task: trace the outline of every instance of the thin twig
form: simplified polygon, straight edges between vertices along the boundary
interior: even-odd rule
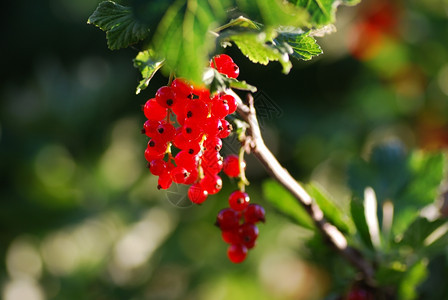
[[[361,272],[367,284],[374,284],[373,276],[374,272],[372,265],[361,255],[359,251],[349,246],[345,237],[337,228],[326,220],[321,209],[306,191],[290,174],[285,168],[283,168],[271,151],[266,146],[262,137],[254,106],[252,94],[248,96],[248,105],[244,104],[237,94],[232,91],[228,91],[237,99],[238,105],[238,113],[244,121],[248,123],[249,127],[249,131],[247,137],[246,145],[250,145],[250,151],[256,156],[266,169],[270,175],[292,194],[295,198],[304,208],[313,220],[317,227],[328,241],[333,245],[337,252]]]

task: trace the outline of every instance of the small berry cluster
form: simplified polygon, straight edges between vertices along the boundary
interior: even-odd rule
[[[249,204],[249,197],[247,193],[237,190],[232,193],[229,198],[229,208],[222,209],[218,214],[216,224],[221,230],[222,239],[229,244],[227,251],[228,258],[234,263],[239,263],[245,260],[249,249],[253,248],[259,233],[256,223],[265,221],[265,212],[262,206],[255,204]]]
[[[171,186],[172,182],[189,185],[188,196],[191,201],[196,204],[201,204],[211,195],[218,193],[222,187],[222,180],[219,174],[222,170],[230,178],[240,177],[240,189],[233,192],[229,198],[229,208],[223,210],[219,213],[217,224],[222,231],[222,236],[227,243],[231,244],[228,251],[229,260],[237,264],[245,259],[248,250],[254,247],[258,233],[257,222],[264,221],[264,211],[261,206],[254,204],[249,204],[249,196],[244,191],[244,187],[247,182],[244,175],[245,162],[236,155],[229,155],[224,160],[220,153],[222,146],[222,139],[228,137],[232,130],[232,126],[225,118],[236,111],[237,107],[236,99],[231,94],[219,93],[211,94],[207,88],[194,86],[182,78],[176,78],[169,85],[159,88],[154,98],[147,101],[143,108],[146,119],[142,131],[149,139],[145,154],[149,169],[152,174],[158,176],[158,189],[167,189]],[[231,78],[236,78],[239,74],[239,68],[228,55],[222,54],[214,57],[210,63],[210,67]]]

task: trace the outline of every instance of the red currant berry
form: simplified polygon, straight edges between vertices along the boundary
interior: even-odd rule
[[[233,129],[232,125],[227,121],[227,120],[223,119],[221,121],[223,129],[223,130],[219,132],[217,136],[222,139],[228,137],[232,131]]]
[[[223,241],[229,244],[241,244],[241,240],[237,230],[224,230],[226,231],[222,231],[221,234]]]
[[[193,90],[193,86],[190,84],[184,79],[180,78],[177,78],[173,80],[171,84],[171,88],[176,97],[187,97],[191,94]]]
[[[217,219],[215,224],[223,231],[233,230],[237,230],[239,228],[240,218],[240,213],[230,208],[225,208],[220,211],[217,216]]]
[[[243,223],[240,227],[238,231],[238,234],[243,244],[250,249],[251,247],[252,249],[254,245],[259,233],[258,228],[255,224],[247,223]]]
[[[150,139],[147,146],[147,150],[148,150],[150,154],[155,154],[153,155],[161,154],[165,154],[167,147],[167,142],[157,140],[153,138],[151,139]]]
[[[247,193],[237,190],[236,189],[229,197],[229,206],[233,209],[237,211],[242,211],[248,207],[250,199],[249,195]]]
[[[240,176],[240,166],[239,157],[236,155],[229,155],[224,158],[224,161],[223,170],[226,175],[231,178]],[[244,170],[245,165],[244,161],[240,163]]]
[[[222,54],[214,56],[210,62],[210,67],[215,68],[218,70],[224,66],[225,65],[229,64],[234,63],[232,58],[229,56],[225,54]]]
[[[217,136],[223,129],[222,123],[220,119],[218,118],[212,117],[205,119],[204,131],[207,136]]]
[[[167,86],[161,86],[156,93],[156,100],[159,105],[165,108],[171,108],[175,103],[175,98],[173,93],[171,87]]]
[[[200,204],[204,202],[207,198],[208,196],[208,192],[198,183],[191,185],[188,191],[188,196],[191,201],[192,202],[196,204]]]
[[[199,157],[197,155],[193,155],[189,154],[186,150],[182,150],[176,155],[174,159],[177,166],[181,166],[188,170],[197,169]]]
[[[209,136],[204,142],[204,144],[205,150],[210,151],[220,151],[222,148],[222,140],[219,138],[215,136]]]
[[[164,160],[160,159],[154,159],[156,160],[152,160],[149,164],[149,169],[152,174],[158,176],[165,172],[166,168],[167,168],[166,163]]]
[[[176,133],[176,129],[175,128],[172,124],[164,122],[158,126],[156,130],[156,134],[157,135],[153,136],[159,140],[167,142],[171,141],[174,137]]]
[[[202,135],[203,131],[200,125],[196,120],[188,119],[187,119],[184,124],[182,128],[182,133],[185,138],[190,141],[195,140],[197,140]]]
[[[202,180],[201,179],[201,184],[206,191],[211,195],[218,193],[221,190],[222,186],[222,179],[217,175],[210,174],[206,174]]]
[[[186,119],[194,119],[197,121],[202,122],[206,119],[209,112],[209,109],[206,103],[202,101],[197,100],[193,101],[192,101],[186,105],[184,115]]]
[[[209,161],[211,162],[203,161],[201,164],[202,167],[205,175],[210,175],[210,176],[218,174],[222,169],[223,168],[223,164],[222,160],[218,160],[214,161]]]
[[[246,246],[239,244],[233,244],[228,247],[227,254],[230,261],[234,263],[240,263],[244,261],[247,255],[248,250],[246,247]]]
[[[172,179],[169,171],[166,171],[160,175],[158,179],[158,184],[157,188],[160,189],[168,189],[171,185],[172,183]]]
[[[145,159],[149,162],[150,162],[157,159],[163,159],[165,155],[165,153],[154,152],[152,149],[146,148],[145,153],[144,151]]]
[[[167,113],[167,109],[159,105],[155,98],[153,98],[148,100],[145,104],[143,108],[144,113],[147,119],[150,120],[160,121],[166,118]]]
[[[178,167],[174,167],[170,172],[171,178],[174,182],[181,184],[183,184],[189,175],[189,173],[185,168],[181,166],[176,166]]]
[[[244,218],[246,223],[254,223],[254,224],[261,221],[261,222],[265,222],[265,212],[264,208],[260,205],[256,204],[249,204],[249,205],[244,212]]]
[[[229,107],[226,101],[224,101],[219,98],[218,98],[214,100],[211,109],[211,114],[216,117],[221,119],[225,117],[229,114]]]
[[[162,123],[159,121],[151,120],[147,120],[143,125],[142,133],[144,133],[149,137],[153,137],[157,136],[157,127]]]
[[[231,114],[235,112],[237,108],[237,102],[235,98],[231,95],[229,94],[225,94],[221,96],[221,100],[226,101],[229,108],[229,114]]]
[[[188,170],[189,174],[189,175],[186,179],[184,183],[184,184],[189,185],[194,184],[197,180],[199,173],[197,168],[193,169]]]

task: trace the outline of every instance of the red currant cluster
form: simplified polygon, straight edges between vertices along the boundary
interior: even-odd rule
[[[234,263],[239,263],[245,260],[248,250],[253,248],[259,233],[256,223],[265,221],[265,212],[262,206],[255,204],[249,204],[249,197],[247,193],[237,190],[230,195],[229,200],[230,208],[225,208],[218,213],[216,224],[221,230],[222,239],[229,244],[227,251],[228,258]]]
[[[211,94],[207,88],[194,86],[185,80],[176,77],[169,85],[159,88],[154,98],[147,101],[143,108],[147,120],[144,124],[142,132],[150,138],[145,153],[146,158],[150,172],[158,177],[158,189],[167,189],[171,186],[172,182],[189,185],[188,196],[192,203],[199,204],[204,202],[208,196],[218,193],[222,187],[222,179],[218,174],[223,170],[228,177],[241,177],[241,172],[245,167],[244,161],[235,155],[229,155],[224,160],[220,153],[222,146],[222,139],[228,137],[232,130],[232,125],[224,118],[237,110],[237,101],[232,95],[224,93]],[[230,195],[229,202],[230,208],[226,209],[234,214],[237,221],[234,225],[225,227],[228,221],[218,221],[226,241],[231,244],[228,252],[231,262],[243,262],[248,250],[255,245],[255,240],[258,235],[258,229],[254,223],[264,220],[264,209],[258,205],[249,205],[249,196],[245,193],[243,184],[241,189],[234,192]],[[222,54],[214,57],[210,63],[210,67],[231,78],[236,78],[239,73],[239,68],[229,56]]]

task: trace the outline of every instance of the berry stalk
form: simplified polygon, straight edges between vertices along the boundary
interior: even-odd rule
[[[228,93],[233,95],[238,103],[237,111],[243,120],[249,124],[244,143],[246,150],[252,152],[263,165],[270,175],[293,195],[297,201],[301,204],[313,220],[317,227],[324,236],[332,245],[340,255],[360,271],[364,278],[366,283],[374,285],[374,281],[373,277],[374,273],[373,266],[361,255],[359,251],[349,246],[345,237],[337,228],[326,220],[322,211],[312,198],[306,191],[290,174],[280,163],[265,144],[262,137],[254,106],[254,101],[251,94],[248,95],[248,105],[244,104],[237,94],[230,90]]]

